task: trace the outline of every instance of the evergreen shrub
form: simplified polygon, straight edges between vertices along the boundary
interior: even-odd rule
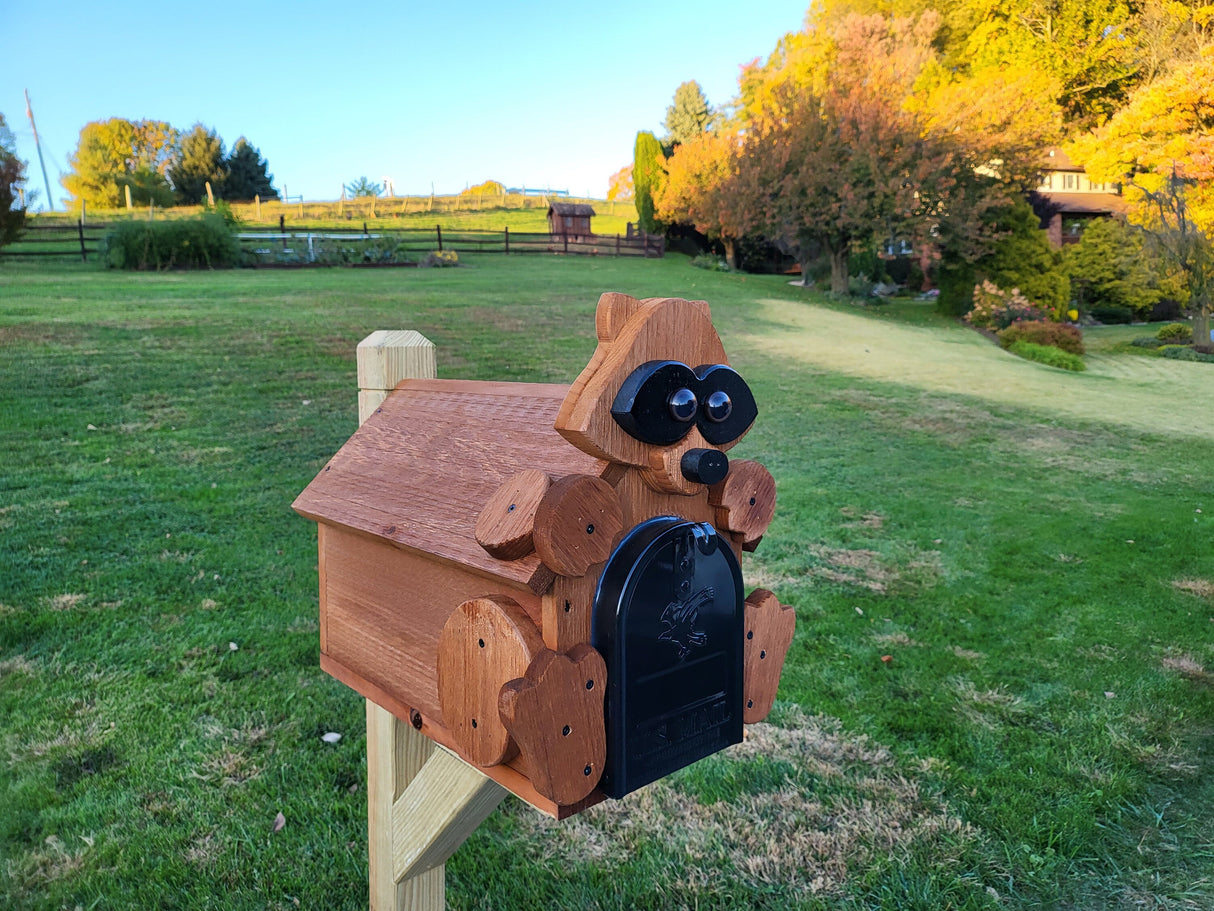
[[[1086,366],[1082,358],[1078,356],[1051,346],[1041,345],[1026,341],[1019,341],[1012,344],[1008,349],[1011,353],[1028,360],[1039,362],[1049,366],[1077,372],[1085,370]]]

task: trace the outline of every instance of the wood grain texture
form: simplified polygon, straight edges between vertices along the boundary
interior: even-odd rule
[[[520,748],[522,760],[537,791],[559,804],[575,803],[592,793],[603,772],[606,748],[604,721],[604,704],[606,668],[602,658],[590,645],[582,644],[563,655],[545,649],[535,660],[522,678],[508,683],[502,688],[500,702],[501,717]]]
[[[389,710],[396,718],[406,720],[414,717],[421,725],[420,730],[426,737],[454,752],[458,749],[446,728],[429,716],[423,716],[407,704],[400,701],[384,690],[353,672],[323,653],[319,661],[323,671],[356,691],[372,702]],[[517,757],[509,763],[478,770],[535,808],[556,819],[566,819],[606,799],[597,789],[583,800],[571,805],[560,805],[538,793],[521,767],[521,760]]]
[[[326,588],[321,592],[322,612],[326,618],[327,644],[326,653],[400,702],[416,708],[424,714],[441,721],[436,676],[439,637],[447,620],[460,604],[498,589],[520,604],[537,627],[541,619],[541,600],[527,588],[507,586],[501,578],[494,579],[394,547],[385,541],[330,526],[325,533]]]
[[[501,485],[488,500],[478,517],[475,529],[475,539],[488,553],[500,560],[515,560],[529,555],[534,549],[532,534],[536,512],[551,483],[549,477],[541,471],[532,469],[516,474]]]
[[[645,482],[640,472],[635,470],[626,470],[614,486],[624,511],[624,526],[627,531],[646,520],[659,516],[678,516],[692,522],[712,522],[715,516],[715,508],[708,504],[707,489],[701,486],[699,495],[687,496],[656,491]]]
[[[601,478],[585,475],[569,475],[554,482],[544,496],[536,512],[533,534],[536,553],[544,564],[558,574],[575,577],[584,575],[591,565],[604,562],[610,554],[614,539],[623,529],[623,512],[615,490]]]
[[[764,589],[755,589],[745,600],[744,687],[745,706],[742,720],[748,724],[761,721],[769,714],[777,692],[784,660],[795,631],[795,611],[790,607],[782,605],[773,593]]]
[[[599,458],[624,463],[645,470],[654,489],[689,494],[698,492],[702,487],[686,481],[678,470],[681,455],[691,448],[710,448],[696,428],[682,440],[668,447],[654,447],[630,436],[615,421],[609,412],[615,396],[625,379],[640,365],[653,360],[678,360],[693,368],[705,364],[728,364],[725,353],[710,318],[706,304],[678,299],[649,299],[620,310],[629,314],[620,326],[616,309],[621,307],[617,297],[600,299],[600,309],[607,308],[607,314],[596,314],[596,326],[608,325],[614,334],[608,339],[600,341],[590,363],[570,388],[556,418],[556,429],[578,448]],[[718,449],[726,450],[738,441],[734,441]]]
[[[585,575],[578,577],[556,576],[551,592],[542,596],[542,632],[546,646],[555,652],[564,652],[576,645],[590,640],[594,598],[596,589],[603,567],[601,563],[589,567]]]
[[[752,460],[730,461],[729,472],[725,480],[709,489],[708,502],[715,507],[715,526],[741,537],[743,547],[760,540],[773,519],[776,505],[776,487],[774,479],[764,466]]]
[[[392,808],[393,872],[397,880],[414,877],[443,864],[504,798],[508,791],[440,746],[412,780]]]
[[[437,883],[434,876],[427,876],[415,881],[400,883],[394,875],[393,806],[435,750],[433,742],[368,699],[366,703],[368,810],[368,853],[371,908],[380,911],[398,911],[405,908],[425,908],[424,900],[436,894],[441,898],[444,885],[442,871],[438,870]]]
[[[440,635],[437,657],[437,685],[442,718],[463,758],[481,767],[497,765],[514,755],[514,746],[497,710],[499,692],[504,684],[524,674],[535,656],[544,650],[544,643],[537,627],[518,604],[507,596],[493,595],[465,601],[453,611]]]
[[[292,504],[306,518],[364,532],[405,548],[543,592],[553,578],[535,555],[504,563],[488,553],[475,540],[477,517],[496,490],[514,474],[535,469],[553,477],[575,474],[601,475],[607,465],[571,446],[554,431],[553,423],[567,386],[427,380],[404,380],[338,452]]]
[[[391,390],[405,377],[433,377],[437,375],[435,345],[415,330],[378,330],[365,337],[357,346],[357,377],[360,390]]]

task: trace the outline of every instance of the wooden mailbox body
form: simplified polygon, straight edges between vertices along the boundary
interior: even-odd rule
[[[598,784],[608,758],[604,702],[610,688],[604,659],[595,649],[595,615],[604,569],[641,525],[664,516],[716,533],[734,561],[756,546],[774,511],[775,482],[756,462],[732,462],[724,479],[716,477],[734,439],[715,446],[704,439],[717,429],[702,419],[679,441],[660,445],[637,440],[609,413],[622,381],[661,360],[692,366],[727,364],[704,303],[665,299],[643,301],[607,293],[595,317],[600,348],[573,386],[446,380],[406,380],[398,386],[298,497],[293,508],[319,526],[320,644],[322,669],[465,759],[519,797],[560,819],[604,799]],[[738,706],[748,723],[769,712],[793,629],[793,611],[759,590],[739,604],[737,659],[746,679]],[[696,661],[705,637],[692,612],[683,642],[670,642],[670,662]],[[706,455],[704,483],[689,480],[680,466]],[[726,712],[741,731],[733,708],[708,708],[699,717]],[[661,640],[671,639],[670,603]]]

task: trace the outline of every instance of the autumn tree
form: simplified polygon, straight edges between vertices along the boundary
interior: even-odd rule
[[[492,180],[488,180],[480,184],[465,188],[459,195],[465,197],[500,196],[505,194],[506,190],[505,186],[498,181]]]
[[[256,196],[262,200],[279,199],[278,191],[272,185],[273,175],[268,173],[268,165],[257,148],[253,146],[242,136],[235,143],[225,163],[227,172],[224,193],[224,198],[231,201],[252,201]]]
[[[635,204],[638,215],[638,224],[644,232],[658,232],[662,226],[655,218],[655,199],[660,195],[665,177],[665,156],[661,145],[652,132],[642,131],[637,134],[634,150],[633,179]]]
[[[1129,219],[1142,230],[1148,243],[1176,270],[1189,295],[1189,307],[1194,320],[1194,337],[1208,345],[1214,263],[1211,258],[1210,238],[1214,237],[1214,56],[1205,56],[1136,91],[1130,102],[1103,126],[1075,143],[1074,148],[1092,180],[1121,182],[1130,207]]]
[[[976,242],[981,230],[978,217],[996,177],[979,173],[972,153],[950,133],[932,131],[905,101],[933,53],[932,40],[940,21],[936,14],[927,13],[915,20],[849,16],[831,30],[829,54],[811,45],[785,44],[786,64],[750,82],[748,95],[751,112],[736,187],[758,214],[759,230],[800,261],[804,273],[819,249],[830,259],[832,291],[846,293],[848,285],[848,256],[854,244],[879,239],[907,239],[922,245],[943,231],[958,244]],[[810,70],[797,64],[812,60]],[[830,69],[821,71],[825,59]]]
[[[744,234],[760,225],[759,198],[754,194],[748,194],[739,182],[738,169],[741,159],[741,140],[735,131],[702,133],[677,147],[667,163],[666,180],[657,201],[657,217],[667,223],[689,223],[711,239],[720,241],[725,248],[726,260],[732,268],[737,266],[736,243]]]
[[[668,145],[682,144],[692,140],[708,130],[714,119],[714,114],[698,82],[693,80],[682,83],[675,91],[673,102],[667,109],[664,123],[667,133],[666,141]]]
[[[0,248],[11,242],[19,237],[24,227],[26,211],[26,205],[19,202],[17,191],[25,181],[25,164],[16,154],[15,139],[2,113],[0,113]]]
[[[150,120],[131,121],[121,118],[112,118],[108,120],[91,122],[82,128],[77,148],[69,159],[72,171],[61,180],[76,207],[83,203],[100,208],[117,208],[124,203],[125,189],[129,187],[134,204],[168,206],[173,204],[174,196],[167,174],[177,155],[179,133],[166,122]]]
[[[626,165],[610,176],[608,186],[607,201],[634,201],[633,165]]]
[[[168,172],[178,202],[187,205],[194,205],[207,201],[206,184],[210,182],[213,195],[223,197],[223,185],[228,175],[223,142],[216,132],[198,123],[181,138],[179,155]]]

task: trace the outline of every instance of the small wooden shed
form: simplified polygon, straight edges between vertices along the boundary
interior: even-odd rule
[[[592,234],[591,219],[596,213],[590,205],[561,202],[551,202],[547,213],[550,233],[556,235],[565,235],[588,236]]]

